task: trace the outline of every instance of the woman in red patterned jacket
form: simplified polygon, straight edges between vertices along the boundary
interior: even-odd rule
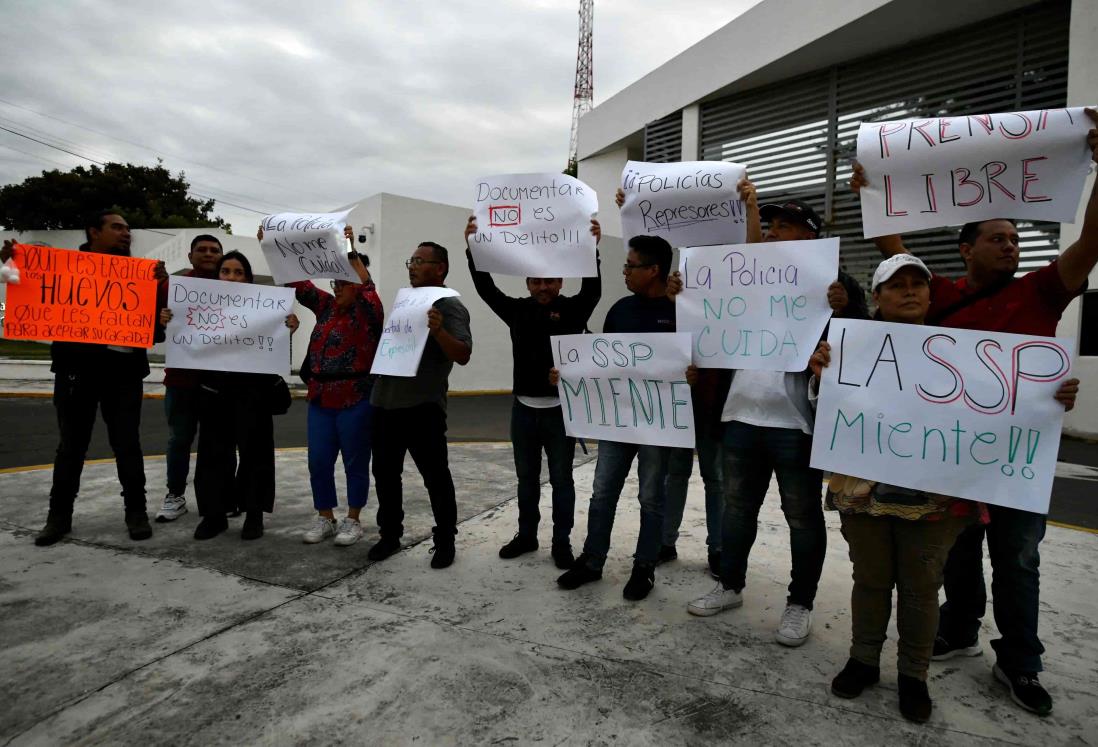
[[[307,434],[309,471],[314,505],[319,515],[302,536],[305,543],[318,543],[334,536],[336,545],[345,546],[355,543],[364,533],[358,517],[367,500],[369,488],[372,418],[370,395],[373,380],[369,374],[384,322],[383,307],[368,269],[365,255],[355,253],[349,260],[361,283],[336,280],[331,283],[332,293],[322,291],[308,281],[289,283],[295,289],[297,300],[316,315],[316,324],[311,335],[306,360],[309,369]],[[334,469],[337,454],[341,454],[347,482],[348,515],[337,525],[334,513],[337,503]],[[349,226],[345,230],[348,239],[353,239],[353,230]]]

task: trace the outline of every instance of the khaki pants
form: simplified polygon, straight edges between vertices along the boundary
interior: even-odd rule
[[[943,581],[943,568],[950,550],[959,533],[970,523],[970,519],[947,516],[933,521],[870,516],[865,514],[841,514],[842,533],[848,543],[854,582],[851,596],[852,642],[850,657],[869,666],[878,666],[892,607],[892,588],[897,588],[898,672],[925,681],[939,620],[938,593]]]

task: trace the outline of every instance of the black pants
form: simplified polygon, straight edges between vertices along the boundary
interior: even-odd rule
[[[456,533],[457,510],[454,484],[448,465],[445,412],[438,404],[428,403],[413,407],[390,409],[378,407],[374,409],[373,472],[378,501],[377,521],[382,538],[399,538],[403,535],[402,476],[405,454],[409,452],[422,477],[429,496],[436,526],[432,529],[435,537],[452,538]]]
[[[50,513],[55,518],[63,520],[71,517],[75,500],[79,490],[81,475],[97,412],[101,410],[114,456],[126,511],[146,511],[145,476],[139,433],[142,398],[142,382],[139,376],[113,378],[108,371],[102,375],[68,374],[58,373],[55,378],[54,401],[60,436],[53,469],[53,480],[50,496]]]
[[[202,386],[199,403],[199,433],[194,487],[199,516],[219,516],[234,510],[249,512],[273,510],[275,494],[275,468],[273,434],[273,419],[257,388],[236,388],[214,391]]]

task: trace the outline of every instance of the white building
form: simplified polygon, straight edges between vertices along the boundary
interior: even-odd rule
[[[842,263],[865,285],[880,256],[862,236],[858,202],[847,186],[859,122],[930,115],[968,114],[1085,105],[1098,103],[1098,2],[1092,0],[862,0],[766,0],[598,106],[581,119],[578,139],[579,177],[607,201],[619,183],[625,161],[725,160],[746,163],[764,201],[796,196],[813,204],[825,219],[827,235],[841,237]],[[1066,418],[1066,431],[1098,436],[1098,273],[1093,273],[1086,298],[1069,306],[1057,333],[1079,341],[1075,372],[1084,383],[1078,405]],[[1075,224],[1022,224],[1023,271],[1042,265],[1077,238],[1082,219],[1082,204]],[[956,230],[936,230],[907,235],[905,242],[937,271],[955,276],[964,272],[956,248]],[[604,210],[603,233],[621,236],[619,216]]]

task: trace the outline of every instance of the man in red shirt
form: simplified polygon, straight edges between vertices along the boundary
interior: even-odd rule
[[[944,660],[958,655],[979,656],[978,630],[987,604],[982,565],[982,544],[986,533],[992,569],[993,613],[1001,637],[991,643],[996,655],[993,675],[1010,689],[1013,700],[1022,707],[1043,716],[1052,711],[1052,699],[1038,681],[1044,649],[1038,637],[1039,585],[1039,544],[1045,533],[1046,515],[989,504],[990,524],[972,526],[957,539],[944,569],[946,600],[942,607],[933,660]],[[966,265],[966,276],[955,281],[934,275],[931,285],[931,307],[926,323],[949,327],[1054,337],[1059,319],[1070,301],[1085,289],[1089,275],[1098,261],[1098,182],[1090,194],[1079,239],[1046,266],[1016,279],[1020,252],[1018,231],[1012,219],[996,219],[967,224],[960,231],[959,248]],[[907,252],[899,235],[873,239],[884,256]],[[1098,163],[1098,126],[1087,132],[1087,146]],[[856,164],[851,186],[856,191],[867,183],[861,166]],[[1086,114],[1098,125],[1098,111],[1086,109]],[[1070,380],[1064,386],[1077,387],[1078,380]]]

